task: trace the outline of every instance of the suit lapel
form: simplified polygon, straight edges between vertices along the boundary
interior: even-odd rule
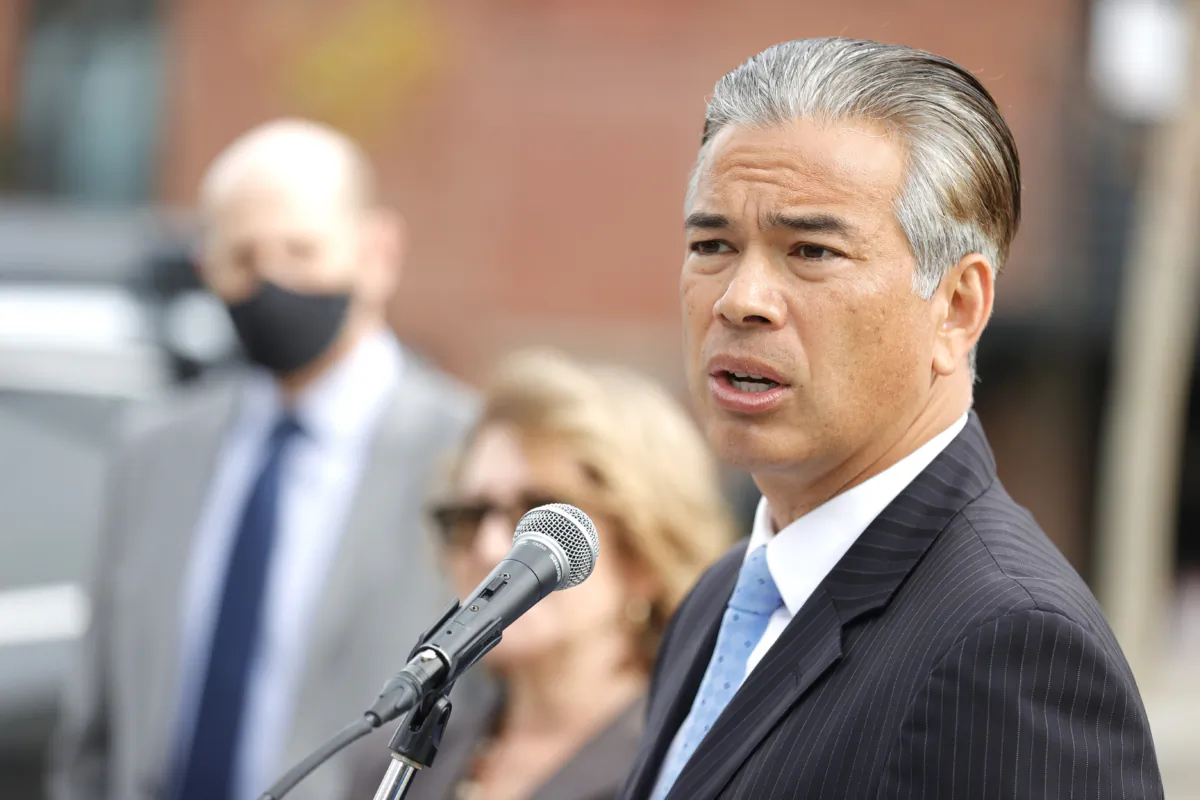
[[[398,480],[398,472],[403,468],[396,451],[389,443],[404,436],[406,416],[403,412],[404,399],[398,394],[396,399],[384,413],[362,470],[358,487],[354,490],[332,565],[317,608],[317,615],[309,641],[323,644],[309,648],[314,653],[337,653],[337,649],[328,646],[347,633],[347,623],[353,621],[358,599],[360,569],[364,561],[384,555],[372,549],[372,544],[385,534],[379,506],[388,497]],[[306,670],[306,682],[315,677],[318,686],[328,675],[311,675],[311,670]]]
[[[400,664],[347,664],[352,642],[367,636],[387,636],[386,631],[364,632],[360,630],[364,618],[387,619],[387,610],[373,616],[368,610],[375,604],[388,602],[386,597],[370,596],[383,582],[368,577],[383,563],[391,570],[397,569],[391,545],[400,543],[405,532],[394,529],[403,522],[388,510],[400,503],[392,500],[405,473],[404,449],[395,445],[411,436],[409,427],[417,417],[404,393],[397,392],[391,404],[383,413],[352,498],[330,570],[316,606],[316,617],[305,645],[305,664],[297,696],[302,698],[328,695],[328,686],[347,684],[344,674],[347,669],[369,669],[378,674],[380,683]],[[286,750],[290,763],[303,756],[307,743],[292,736]],[[344,708],[348,720],[356,713],[357,704]],[[371,697],[352,698],[353,703],[366,703]],[[301,734],[304,725],[293,725],[293,733]],[[403,580],[403,574],[396,574],[396,580]],[[305,713],[301,704],[296,713]]]
[[[688,714],[714,649],[724,609],[733,590],[747,545],[743,541],[721,559],[694,589],[692,595],[696,600],[694,607],[690,603],[681,608],[674,626],[683,638],[676,651],[661,666],[663,672],[658,677],[643,740],[644,745],[632,768],[627,782],[631,792],[628,796],[639,798],[649,796],[657,779],[658,772],[676,732]]]
[[[994,458],[976,414],[971,410],[965,428],[946,448],[873,522],[831,573],[825,584],[844,624],[885,607],[942,530],[967,504],[979,496],[996,478]]]
[[[669,795],[671,800],[715,797],[772,728],[824,673],[840,660],[842,624],[828,591],[823,586],[818,588],[738,691],[684,768]]]
[[[829,669],[841,660],[844,629],[885,607],[950,520],[995,479],[995,464],[977,417],[972,410],[965,428],[944,451],[873,521],[801,609],[731,701],[681,773],[669,796],[673,800],[715,798],[764,738]],[[708,608],[707,626],[718,625],[725,607]],[[699,657],[701,676],[715,644],[714,637]],[[699,683],[687,686],[686,697],[689,705]],[[660,764],[665,746],[651,763]]]

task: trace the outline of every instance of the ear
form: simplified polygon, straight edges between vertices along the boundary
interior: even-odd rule
[[[992,313],[994,297],[994,276],[992,267],[986,257],[977,252],[963,257],[943,279],[935,294],[933,305],[938,316],[933,355],[933,369],[939,376],[946,377],[961,369],[966,369],[970,352],[980,337]]]
[[[371,283],[370,292],[383,303],[389,302],[399,285],[407,246],[406,227],[403,218],[394,212],[382,209],[369,211],[365,222],[364,241],[367,249],[366,260],[369,265],[367,279]]]
[[[213,275],[212,260],[212,247],[207,234],[200,237],[189,246],[187,259],[199,282],[211,291],[215,290],[212,283]]]
[[[187,248],[186,253],[186,259],[198,279],[203,280],[206,270],[204,263],[207,252],[207,248],[204,240],[193,241]]]

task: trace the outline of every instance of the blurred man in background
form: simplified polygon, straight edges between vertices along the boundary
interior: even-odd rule
[[[421,506],[438,457],[456,444],[471,419],[474,403],[464,389],[402,349],[385,327],[385,309],[399,279],[403,240],[400,221],[377,206],[366,159],[346,137],[310,122],[287,120],[268,124],[243,136],[216,159],[204,179],[200,200],[204,230],[199,270],[208,286],[226,305],[253,368],[230,379],[217,379],[139,412],[117,454],[92,596],[92,623],[64,699],[64,716],[51,770],[52,794],[62,800],[244,800],[255,797],[284,769],[369,705],[388,673],[405,659],[423,624],[434,617],[446,599],[421,529]],[[333,761],[291,796],[323,799],[344,791],[344,761]]]

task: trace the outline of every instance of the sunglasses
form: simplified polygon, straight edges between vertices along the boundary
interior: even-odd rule
[[[513,502],[505,504],[489,499],[481,499],[466,501],[449,501],[431,507],[430,513],[445,544],[457,548],[469,548],[473,545],[485,520],[494,515],[499,515],[509,529],[515,529],[521,518],[536,507],[566,501],[547,492],[527,492],[519,495]]]

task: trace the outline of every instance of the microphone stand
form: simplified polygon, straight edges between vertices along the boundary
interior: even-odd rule
[[[468,647],[448,658],[441,650],[429,646],[430,639],[460,610],[460,602],[456,599],[433,626],[423,633],[410,655],[410,664],[385,685],[374,704],[362,717],[346,727],[286,773],[260,796],[258,800],[279,800],[315,769],[339,751],[383,724],[396,719],[402,720],[389,745],[393,759],[373,800],[400,800],[404,798],[417,770],[431,766],[452,707],[448,695],[456,678],[490,651],[502,639],[495,619],[473,631]],[[451,677],[432,691],[420,690],[426,681],[444,673]],[[507,583],[510,574],[504,572],[486,587],[493,593]],[[480,607],[472,602],[470,612],[478,611]]]
[[[446,693],[434,693],[404,714],[389,744],[392,759],[372,800],[403,800],[417,772],[432,765],[442,738],[451,710],[451,703]]]

